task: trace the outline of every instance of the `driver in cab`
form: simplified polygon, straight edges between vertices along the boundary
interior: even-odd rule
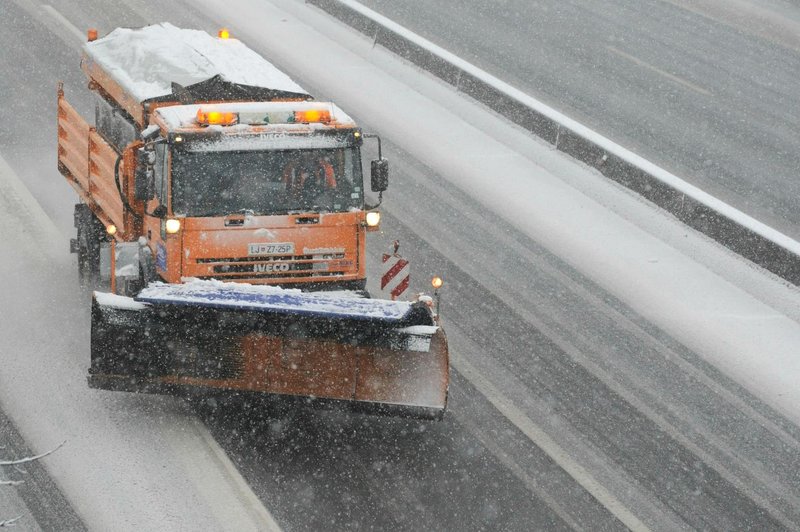
[[[327,157],[320,156],[306,160],[299,164],[289,163],[286,168],[283,176],[287,191],[293,197],[310,201],[329,190],[335,189],[337,184],[333,166]]]

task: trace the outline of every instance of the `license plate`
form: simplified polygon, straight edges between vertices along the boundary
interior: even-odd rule
[[[295,248],[294,243],[250,243],[248,246],[248,255],[251,256],[278,255],[293,255]]]

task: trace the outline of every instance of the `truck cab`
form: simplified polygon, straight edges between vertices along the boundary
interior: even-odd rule
[[[378,229],[379,214],[366,208],[361,159],[362,132],[344,112],[332,103],[304,102],[251,102],[167,106],[156,109],[150,121],[149,139],[139,148],[136,199],[146,202],[143,229],[152,260],[151,275],[172,284],[185,277],[316,288],[364,289],[366,275],[364,258],[365,232]],[[385,190],[386,161],[376,161],[372,190]]]
[[[234,38],[214,38],[202,31],[180,29],[164,23],[137,29],[119,28],[105,37],[85,43],[82,66],[96,99],[94,127],[88,124],[59,92],[59,168],[82,199],[76,210],[77,237],[73,242],[83,277],[109,276],[113,292],[118,277],[126,294],[155,281],[179,283],[186,278],[282,285],[305,289],[363,289],[365,285],[365,232],[378,229],[380,214],[366,206],[360,147],[365,137],[352,119],[333,103],[319,102],[265,59]],[[379,160],[372,161],[371,189],[380,194],[387,187],[387,163],[381,156],[378,138]]]

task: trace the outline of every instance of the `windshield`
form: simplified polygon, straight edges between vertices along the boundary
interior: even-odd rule
[[[173,212],[180,216],[218,216],[247,211],[257,215],[272,214],[283,214],[296,211],[341,212],[363,207],[363,185],[359,153],[355,147],[329,149],[306,149],[243,151],[173,151],[172,171],[173,179]]]

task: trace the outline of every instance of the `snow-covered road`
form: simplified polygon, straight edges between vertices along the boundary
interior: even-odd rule
[[[443,312],[454,359],[451,410],[439,425],[308,412],[270,417],[255,409],[217,412],[203,420],[252,487],[258,503],[185,404],[169,399],[90,391],[84,386],[88,354],[88,313],[67,247],[72,202],[56,170],[45,165],[41,131],[54,128],[53,114],[15,124],[28,135],[23,141],[0,138],[0,152],[48,212],[45,218],[32,202],[6,199],[0,213],[0,252],[16,259],[0,261],[7,305],[0,331],[5,337],[0,400],[35,451],[67,439],[69,443],[46,466],[81,516],[92,528],[176,529],[253,526],[253,519],[268,520],[262,501],[285,528],[619,528],[788,527],[800,524],[798,400],[796,346],[800,337],[800,294],[588,169],[578,165],[304,3],[239,0],[220,3],[207,0],[169,8],[145,1],[102,13],[103,29],[162,21],[214,31],[218,21],[277,64],[313,94],[333,99],[370,131],[381,133],[393,167],[383,232],[371,238],[373,264],[396,236],[413,265],[415,290],[426,289],[428,273],[444,275]],[[54,86],[62,61],[74,60],[65,73],[68,95],[83,92],[74,28],[95,25],[96,0],[65,0],[46,9],[33,0],[14,0],[69,48],[41,44],[55,58],[28,73],[33,81]],[[4,166],[3,197],[14,198],[12,172]],[[50,101],[50,92],[33,90],[25,102]],[[5,78],[18,95],[30,90]]]

